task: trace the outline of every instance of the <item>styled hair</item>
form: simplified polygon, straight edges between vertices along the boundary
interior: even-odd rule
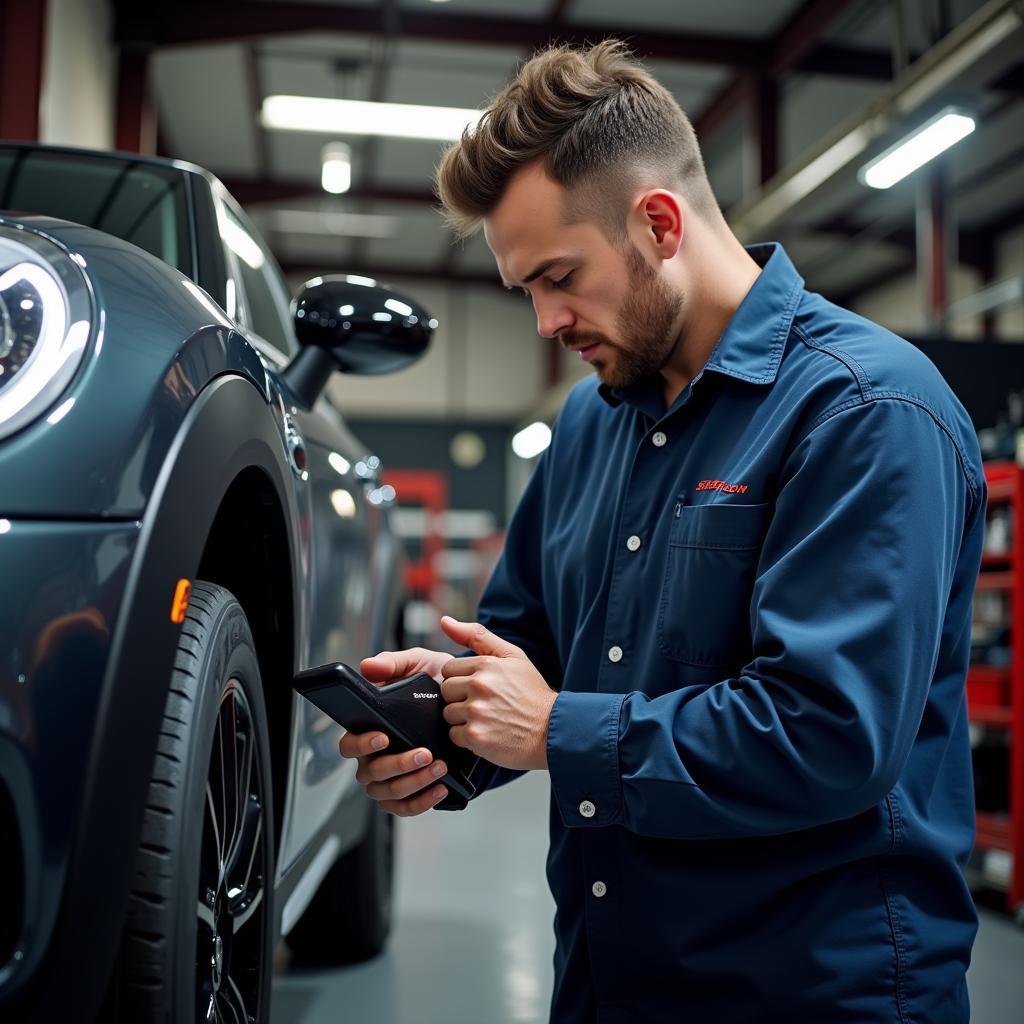
[[[691,124],[671,94],[635,59],[623,42],[609,38],[585,50],[561,44],[539,52],[523,65],[514,79],[492,100],[475,127],[465,129],[461,138],[444,153],[436,173],[436,189],[446,218],[458,238],[471,236],[499,202],[512,175],[525,165],[542,158],[547,174],[568,191],[566,221],[596,220],[611,240],[624,238],[628,201],[638,188],[677,188],[697,213],[714,225],[722,217],[707,177],[699,146]]]

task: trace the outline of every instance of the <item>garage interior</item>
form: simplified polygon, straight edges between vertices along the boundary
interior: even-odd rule
[[[692,0],[222,0],[149,6],[121,0],[0,3],[0,138],[158,155],[197,163],[217,175],[266,237],[293,291],[314,275],[346,272],[385,281],[419,300],[440,321],[429,355],[407,370],[382,378],[333,377],[328,393],[352,429],[381,460],[400,501],[395,517],[409,556],[408,644],[455,651],[436,623],[441,613],[472,621],[475,602],[501,547],[503,531],[569,389],[591,371],[572,354],[539,337],[528,299],[504,291],[482,234],[454,245],[437,210],[432,179],[443,141],[274,126],[274,99],[290,96],[479,110],[535,49],[551,41],[592,42],[610,35],[624,40],[677,99],[694,124],[717,198],[741,241],[781,241],[810,288],[910,339],[934,361],[971,416],[990,472],[989,528],[976,598],[968,690],[979,823],[969,875],[982,922],[968,979],[975,1022],[993,1024],[1020,1020],[1024,991],[1024,567],[1019,560],[1024,460],[1024,7],[1012,0]],[[297,967],[282,944],[275,959],[274,1024],[321,1024],[348,1012],[354,1020],[518,1024],[545,1020],[551,991],[554,907],[544,880],[548,801],[547,780],[536,772],[458,815],[433,814],[399,825],[395,928],[387,952],[368,963],[334,971]],[[867,158],[950,111],[973,121],[971,134],[890,188],[871,188],[860,179]],[[323,172],[330,157],[346,166],[344,191],[328,193]]]

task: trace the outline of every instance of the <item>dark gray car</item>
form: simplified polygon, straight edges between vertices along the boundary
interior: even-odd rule
[[[5,1021],[268,1021],[272,949],[282,934],[302,957],[338,962],[379,952],[389,928],[393,821],[372,807],[336,750],[340,730],[292,691],[292,676],[306,666],[358,659],[401,643],[402,560],[388,516],[395,493],[322,391],[334,370],[377,374],[405,367],[425,351],[436,323],[414,302],[359,276],[315,279],[291,303],[272,255],[214,176],[181,162],[0,143],[0,263],[0,878],[0,1016]]]

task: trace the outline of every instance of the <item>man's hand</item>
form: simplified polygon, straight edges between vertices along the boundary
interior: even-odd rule
[[[404,817],[417,815],[431,809],[447,795],[447,787],[433,784],[447,771],[444,762],[434,762],[432,752],[422,748],[395,755],[380,754],[387,744],[387,737],[381,732],[356,733],[344,732],[338,747],[342,756],[358,759],[357,781],[365,787],[368,796],[377,801],[385,811]],[[360,663],[360,671],[368,680],[380,683],[407,677],[422,672],[428,674],[440,683],[442,679],[442,668],[453,656],[447,653],[417,648],[396,652],[383,652]]]
[[[451,726],[450,735],[454,743],[502,767],[523,770],[547,768],[546,743],[550,712],[557,696],[520,648],[502,639],[476,623],[463,623],[446,616],[440,620],[445,633],[455,641],[475,651],[479,657],[453,658],[442,665],[442,693],[446,702],[444,716]]]

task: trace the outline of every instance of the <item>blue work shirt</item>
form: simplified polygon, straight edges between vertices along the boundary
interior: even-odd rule
[[[621,391],[584,379],[570,393],[508,529],[504,551],[481,598],[478,621],[522,649],[558,694],[546,742],[552,792],[548,878],[557,906],[553,1021],[855,1024],[968,1021],[965,976],[977,920],[962,869],[973,843],[974,806],[964,682],[969,656],[972,596],[981,556],[987,494],[976,436],[969,417],[929,359],[898,336],[809,292],[780,245],[750,247],[762,271],[698,375],[666,410],[660,374]],[[483,791],[516,775],[482,761],[474,778]]]

